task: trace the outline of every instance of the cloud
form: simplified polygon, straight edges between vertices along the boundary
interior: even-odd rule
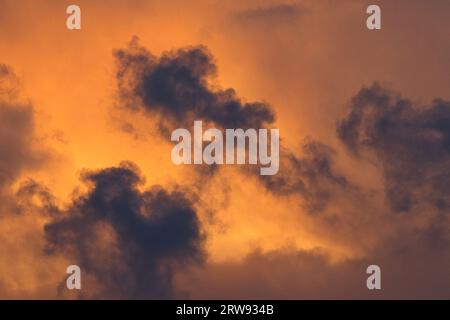
[[[235,18],[242,23],[257,22],[262,23],[262,22],[270,24],[277,26],[277,25],[284,24],[297,21],[299,17],[309,12],[308,8],[295,4],[278,4],[273,6],[255,8],[253,9],[243,10],[235,14]]]
[[[276,113],[268,104],[260,102],[244,103],[237,97],[233,89],[221,90],[214,90],[209,83],[218,71],[213,57],[203,45],[164,53],[159,59],[139,45],[135,37],[126,49],[115,50],[115,54],[118,69],[117,78],[121,105],[133,110],[142,110],[149,114],[161,116],[164,129],[168,119],[171,126],[192,126],[192,120],[204,120],[223,128],[263,128],[275,123]],[[297,157],[292,150],[284,149],[281,157],[281,168],[278,175],[267,177],[260,177],[265,187],[275,195],[299,195],[306,200],[306,209],[315,212],[323,210],[331,196],[330,184],[347,185],[345,178],[333,172],[332,165],[333,149],[319,142],[309,141],[302,146],[303,156]],[[209,174],[217,172],[216,167],[202,166],[202,173]],[[283,12],[297,7],[282,7],[273,9]],[[248,172],[258,174],[249,168]]]
[[[213,88],[210,82],[214,80],[217,71],[217,67],[213,58],[205,46],[190,47],[164,53],[159,57],[155,57],[147,50],[139,45],[137,38],[134,38],[127,48],[117,50],[113,53],[116,59],[118,87],[122,106],[143,111],[148,114],[159,115],[163,125],[175,126],[192,125],[193,120],[200,119],[210,122],[222,128],[261,128],[274,122],[275,116],[269,105],[263,102],[243,102],[232,88],[223,90]]]
[[[434,99],[430,105],[421,107],[413,104],[410,100],[381,87],[377,82],[371,86],[363,88],[350,102],[350,114],[338,124],[338,136],[353,154],[366,156],[376,160],[381,164],[384,175],[386,196],[393,210],[399,212],[407,212],[425,203],[429,204],[436,210],[443,212],[448,212],[450,204],[450,102],[440,99]]]
[[[86,185],[87,192],[77,191],[74,199],[64,206],[45,185],[25,175],[38,168],[47,160],[48,153],[36,144],[34,110],[27,98],[22,96],[20,81],[9,66],[0,65],[0,115],[2,122],[0,129],[0,216],[5,263],[0,264],[0,268],[7,279],[0,281],[0,297],[53,297],[57,294],[61,297],[72,297],[64,288],[65,269],[69,263],[80,265],[84,273],[82,298],[170,298],[183,294],[172,290],[173,273],[184,266],[203,262],[206,254],[202,246],[205,239],[192,197],[179,188],[169,191],[156,185],[141,192],[144,180],[137,167],[130,163],[123,163],[117,167],[85,172],[82,178]],[[5,261],[22,261],[15,264],[19,271]]]
[[[332,147],[311,139],[306,139],[298,151],[281,147],[280,170],[276,176],[256,176],[266,190],[280,199],[284,197],[297,197],[306,211],[313,214],[315,235],[351,249],[355,255],[334,263],[326,252],[307,251],[279,252],[251,255],[240,263],[209,264],[202,272],[208,285],[194,279],[194,296],[201,298],[210,297],[210,282],[223,289],[217,297],[238,297],[237,290],[246,293],[242,297],[253,298],[267,292],[266,298],[294,297],[299,298],[323,297],[340,298],[371,297],[365,287],[365,268],[372,263],[381,265],[390,284],[389,291],[381,296],[386,298],[435,296],[442,297],[448,294],[448,283],[440,282],[448,259],[446,252],[450,243],[448,210],[449,134],[449,103],[441,99],[435,99],[430,106],[420,107],[375,83],[370,87],[361,89],[350,101],[348,115],[338,123],[337,135],[352,154],[380,164],[384,178],[384,192],[390,208],[381,203],[376,191],[354,185],[345,174],[336,171],[334,165],[336,153]],[[226,126],[231,123],[223,120],[230,117],[210,118],[203,105],[210,106],[209,91],[210,81],[217,71],[210,54],[201,47],[192,50],[182,49],[158,58],[152,57],[143,47],[134,47],[143,55],[135,54],[119,65],[119,87],[133,89],[120,91],[125,101],[140,101],[139,108],[170,120],[172,124],[184,124],[183,120],[206,119],[219,126]],[[263,273],[275,269],[281,270],[277,276],[280,283],[291,283],[282,276],[288,274],[290,279],[295,272],[282,264],[304,267],[303,273],[310,275],[313,269],[319,278],[307,276],[295,283],[298,288],[291,287],[286,295],[274,288],[268,276],[255,274],[247,277],[248,271],[258,269]],[[152,80],[146,80],[145,73],[162,80],[156,82],[165,86],[154,91],[170,93],[159,96],[148,90],[145,97],[140,88],[151,88]],[[229,287],[231,274],[251,278],[244,287],[236,286],[237,291]],[[147,71],[149,64],[164,69],[162,79]],[[417,286],[410,290],[406,279],[417,279],[424,270],[430,274],[416,282]],[[276,112],[272,111],[273,120],[259,121],[260,126],[274,125]],[[411,212],[409,216],[392,216],[392,212]],[[246,166],[246,174],[254,174],[254,170]],[[436,287],[434,292],[427,283],[433,283]],[[138,67],[136,61],[147,61]],[[414,269],[407,266],[416,262]],[[235,113],[240,116],[242,107]],[[127,72],[134,70],[131,78]],[[416,261],[434,261],[425,263]]]
[[[193,298],[330,298],[415,298],[449,298],[449,234],[447,158],[444,145],[447,123],[442,101],[422,106],[383,88],[361,95],[357,103],[350,103],[350,115],[343,120],[341,140],[358,159],[341,158],[333,136],[340,105],[368,76],[398,84],[403,92],[429,98],[448,91],[448,41],[444,41],[449,24],[443,5],[424,8],[425,4],[383,2],[389,31],[381,37],[369,36],[360,20],[365,8],[361,2],[329,8],[329,2],[314,2],[310,16],[304,16],[304,3],[279,5],[267,0],[261,6],[237,3],[215,5],[195,4],[185,7],[183,19],[179,20],[177,4],[145,7],[157,13],[151,20],[143,7],[111,2],[108,8],[89,3],[88,12],[96,12],[95,32],[82,35],[91,50],[89,55],[78,54],[79,41],[67,41],[66,29],[55,26],[61,22],[46,18],[61,10],[52,5],[23,4],[28,10],[16,10],[16,2],[8,1],[7,10],[1,10],[2,32],[5,58],[9,56],[26,76],[32,98],[45,114],[38,128],[64,127],[69,143],[63,150],[71,162],[64,161],[64,171],[49,165],[37,173],[64,198],[72,187],[74,172],[80,166],[102,168],[126,154],[147,172],[158,171],[151,181],[174,179],[192,184],[192,168],[187,168],[187,178],[160,162],[168,149],[139,138],[148,138],[146,122],[159,121],[162,129],[191,125],[196,116],[215,126],[274,126],[276,117],[282,135],[309,134],[329,142],[305,141],[300,148],[283,149],[280,172],[274,177],[247,176],[224,170],[211,170],[215,177],[202,177],[201,204],[184,192],[158,188],[145,189],[137,169],[128,165],[88,172],[78,195],[65,201],[68,207],[60,206],[48,188],[32,179],[19,183],[31,168],[39,167],[42,157],[36,146],[34,106],[20,97],[20,83],[7,66],[1,68],[0,86],[2,126],[0,130],[0,215],[16,212],[0,219],[1,260],[0,295],[8,298],[53,297],[69,263],[85,263],[90,271],[82,271],[83,297],[175,297],[180,290],[190,290]],[[191,283],[180,287],[174,286],[174,277],[189,272],[183,267],[202,261],[203,249],[181,243],[204,243],[195,236],[201,225],[189,219],[182,226],[178,244],[169,245],[170,239],[157,232],[161,247],[150,251],[142,233],[129,230],[169,230],[164,223],[151,220],[154,211],[167,212],[158,205],[174,200],[174,193],[187,200],[194,213],[212,203],[226,183],[228,190],[226,204],[216,204],[225,225],[223,232],[214,227],[208,252],[223,263],[208,262]],[[103,54],[135,32],[152,41],[151,53],[137,44],[116,51],[120,104],[129,111],[128,124],[120,128],[137,138],[132,141],[109,129],[104,91],[110,88]],[[365,287],[365,266],[374,263],[382,267],[382,292],[369,292]],[[276,110],[263,101],[260,108],[244,108],[250,104],[239,93],[238,85],[249,92],[257,92],[277,105]],[[158,54],[162,48],[200,42],[212,47],[220,65],[205,47],[195,46]],[[238,81],[228,89],[217,86],[217,69],[230,68],[224,78]],[[124,27],[111,25],[111,17],[135,22]],[[248,251],[259,246],[263,252],[252,253],[241,262],[232,263]],[[289,237],[297,247],[288,252],[280,248]],[[64,45],[65,53],[55,49],[55,32]],[[409,108],[398,108],[396,100],[408,100]],[[325,252],[297,250],[319,245]],[[420,129],[424,120],[432,124],[433,130]],[[177,250],[194,252],[192,260]],[[123,200],[127,191],[137,201]],[[357,178],[360,191],[350,187]],[[67,64],[71,57],[78,59],[78,64]],[[48,255],[42,255],[43,245],[48,245]],[[336,263],[330,256],[346,257]],[[384,177],[384,185],[379,185],[378,176]],[[377,163],[379,172],[367,163]],[[253,181],[263,182],[265,190]],[[388,125],[379,125],[386,117]],[[42,73],[43,64],[49,72]],[[78,78],[80,86],[72,84]]]
[[[91,283],[87,281],[84,295],[88,297],[115,298],[168,298],[173,297],[171,282],[173,270],[177,267],[202,261],[204,257],[202,245],[204,238],[197,215],[192,203],[182,191],[170,192],[158,186],[154,186],[145,191],[140,191],[139,186],[144,182],[135,164],[123,162],[121,166],[83,173],[83,181],[90,186],[88,192],[76,198],[66,212],[45,227],[49,255],[59,252],[71,257],[92,279]]]
[[[305,139],[301,147],[300,155],[296,155],[293,151],[283,148],[280,154],[280,169],[278,175],[268,176],[260,176],[260,179],[268,191],[277,196],[299,195],[305,202],[304,208],[311,213],[316,213],[324,210],[331,199],[333,198],[336,188],[346,188],[351,186],[345,177],[335,172],[333,168],[333,163],[335,152],[330,146],[310,139]]]
[[[45,160],[46,156],[44,152],[35,148],[33,144],[34,134],[34,120],[33,107],[27,102],[23,102],[20,96],[20,82],[10,67],[5,65],[0,64],[0,118],[2,122],[0,129],[0,188],[9,185],[17,179],[24,170],[38,167]]]
[[[33,106],[29,102],[23,95],[20,81],[14,72],[12,68],[4,64],[0,64],[0,118],[2,123],[0,129],[0,219],[15,214],[17,214],[24,210],[21,196],[17,195],[13,187],[15,183],[19,181],[23,174],[40,168],[49,158],[49,152],[42,147],[36,144],[35,122]],[[39,194],[36,198],[40,198]],[[36,182],[36,189],[38,185]]]
[[[39,183],[25,176],[34,174],[45,167],[50,158],[50,151],[42,145],[42,140],[38,140],[35,128],[35,110],[28,98],[24,97],[21,82],[10,66],[0,64],[0,174],[0,239],[2,255],[0,266],[2,277],[0,281],[0,297],[7,298],[45,297],[51,296],[49,283],[56,273],[57,260],[43,258],[42,251],[42,231],[41,227],[45,220],[58,213],[58,209],[56,201],[49,190]]]
[[[449,254],[437,255],[421,248],[416,248],[411,252],[399,252],[386,246],[383,250],[372,252],[369,256],[361,258],[350,258],[339,261],[332,261],[326,252],[318,250],[296,250],[290,249],[273,251],[265,253],[258,251],[253,252],[239,262],[214,263],[181,276],[178,281],[180,286],[191,288],[194,299],[431,299],[447,299],[450,294],[450,281],[448,277],[448,269],[450,265]],[[369,276],[366,272],[367,267],[373,264],[379,265],[381,269],[381,290],[367,290],[366,281]]]
[[[363,87],[350,101],[348,115],[338,123],[337,132],[339,138],[354,156],[370,161],[378,166],[383,176],[383,190],[387,203],[382,206],[378,203],[380,213],[368,217],[374,230],[391,230],[388,234],[378,235],[377,243],[382,248],[388,248],[392,255],[390,259],[394,261],[404,255],[411,261],[424,261],[440,260],[439,255],[448,260],[447,252],[450,245],[449,191],[450,153],[450,103],[442,99],[434,99],[429,105],[421,106],[375,83],[368,87]],[[363,210],[367,212],[378,205],[369,201]],[[429,265],[427,272],[434,273],[433,268],[437,268],[434,262]],[[364,229],[359,223],[355,228]]]

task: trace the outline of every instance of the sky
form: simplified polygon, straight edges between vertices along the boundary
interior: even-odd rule
[[[270,0],[230,1],[202,0],[114,0],[102,1],[0,0],[0,299],[383,299],[450,298],[450,46],[450,2],[445,0],[345,1]],[[171,160],[170,130],[191,125],[200,119],[217,128],[244,127],[280,129],[280,171],[274,176],[262,176],[247,166],[175,166]],[[66,290],[66,267],[79,264],[82,274],[82,290]],[[366,29],[366,8],[371,3],[381,7],[382,29]],[[66,7],[76,3],[81,9],[81,30],[66,29]],[[368,290],[366,268],[374,264],[381,267],[382,290]]]

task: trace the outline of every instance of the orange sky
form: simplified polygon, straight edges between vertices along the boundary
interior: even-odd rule
[[[207,256],[205,264],[182,270],[176,275],[173,287],[195,298],[224,297],[282,297],[287,298],[334,297],[327,289],[327,283],[347,297],[370,297],[347,272],[360,270],[352,264],[375,255],[388,266],[393,265],[387,276],[394,278],[403,270],[391,256],[380,254],[378,246],[397,235],[423,225],[428,219],[414,214],[405,223],[399,215],[389,216],[383,192],[383,170],[373,161],[356,158],[349,154],[336,136],[336,123],[347,114],[349,101],[362,87],[376,80],[420,106],[428,105],[434,97],[449,99],[450,78],[448,1],[436,1],[431,5],[424,1],[374,1],[382,7],[382,31],[369,32],[365,27],[365,9],[369,1],[292,1],[272,0],[250,1],[182,0],[160,1],[143,0],[121,1],[16,1],[0,0],[0,63],[10,66],[19,78],[21,99],[33,105],[35,132],[29,138],[32,148],[47,153],[47,159],[37,167],[24,167],[7,192],[13,194],[24,180],[32,178],[45,185],[62,208],[70,206],[74,190],[82,187],[78,178],[84,169],[99,169],[118,165],[123,160],[133,161],[147,179],[142,189],[157,184],[170,188],[180,185],[197,190],[200,201],[195,205],[206,236],[205,249]],[[113,50],[125,47],[135,34],[141,44],[156,56],[169,50],[201,44],[205,45],[214,57],[219,72],[212,85],[222,88],[233,88],[244,101],[266,101],[275,111],[283,145],[301,156],[301,145],[307,136],[331,146],[336,152],[333,169],[345,176],[363,195],[338,188],[332,191],[336,196],[323,215],[310,214],[305,208],[303,199],[296,196],[277,196],[265,189],[255,177],[250,177],[236,168],[224,168],[207,180],[200,181],[192,167],[175,167],[170,160],[171,144],[157,133],[156,120],[118,108],[116,69]],[[1,253],[0,262],[0,298],[62,297],[57,288],[64,278],[66,265],[73,262],[65,254],[45,255],[44,227],[50,217],[34,215],[33,206],[27,214],[16,216],[3,209],[0,227]],[[76,2],[82,9],[82,31],[70,31],[65,28],[65,6]],[[385,297],[400,297],[408,291],[401,281],[386,289]],[[314,280],[323,272],[325,280],[310,281],[294,280],[309,272]],[[349,278],[348,283],[341,283],[328,275],[334,271]],[[324,261],[310,261],[302,255],[323,254]],[[434,294],[425,282],[418,285],[425,296]],[[136,131],[132,134],[122,130],[124,123],[132,124]],[[336,215],[343,218],[338,228],[330,222]],[[449,298],[450,286],[435,294]],[[233,281],[244,283],[245,288],[233,289]],[[253,268],[261,268],[253,278],[250,274]],[[426,269],[418,267],[410,276]]]

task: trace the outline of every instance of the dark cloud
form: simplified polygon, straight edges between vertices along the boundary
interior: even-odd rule
[[[0,117],[1,121],[0,132],[0,188],[15,181],[23,170],[27,168],[33,168],[39,165],[45,157],[44,153],[35,150],[32,143],[34,138],[34,120],[33,109],[30,104],[22,102],[19,98],[20,90],[19,81],[10,67],[4,65],[0,65]]]
[[[117,77],[122,106],[135,110],[141,109],[170,121],[171,125],[191,127],[193,119],[207,121],[223,128],[263,128],[275,122],[275,113],[266,103],[243,103],[237,98],[233,89],[221,90],[212,90],[208,82],[216,75],[217,69],[213,58],[204,46],[194,47],[165,53],[158,58],[150,54],[148,50],[139,46],[135,38],[128,48],[114,51],[118,67]],[[324,144],[310,141],[305,144],[301,151],[305,154],[298,158],[292,151],[284,149],[280,155],[281,167],[280,172],[274,176],[265,176],[261,178],[268,190],[277,195],[286,195],[297,194],[305,199],[307,209],[314,212],[323,210],[332,195],[330,185],[335,184],[343,186],[348,184],[344,178],[333,172],[332,165],[333,150]],[[299,8],[288,6],[281,6],[271,9],[281,13],[294,12]],[[216,167],[201,166],[202,172],[209,174],[217,172]],[[162,121],[161,130],[167,136],[171,135],[165,126],[166,122]],[[247,172],[256,172],[250,168]]]
[[[332,148],[322,143],[306,138],[301,147],[300,156],[285,148],[280,149],[280,169],[278,174],[270,176],[259,176],[267,190],[276,195],[281,196],[299,195],[305,202],[305,209],[313,213],[323,211],[326,207],[329,201],[333,198],[336,188],[348,188],[350,185],[346,178],[336,173],[333,168],[333,159],[335,152]]]
[[[186,265],[202,262],[204,257],[203,242],[204,238],[194,205],[195,198],[178,189],[169,191],[157,186],[141,191],[144,182],[137,167],[129,163],[123,163],[118,167],[86,172],[82,175],[88,191],[79,193],[68,207],[62,207],[49,189],[32,179],[26,179],[17,185],[17,191],[13,187],[23,173],[39,166],[47,158],[47,153],[36,147],[36,142],[33,107],[21,95],[20,81],[9,67],[0,64],[0,117],[2,121],[0,128],[0,215],[3,224],[13,223],[17,218],[26,221],[35,219],[37,227],[43,221],[48,221],[45,230],[46,247],[44,256],[39,255],[39,260],[51,262],[62,257],[71,263],[80,265],[84,273],[83,282],[84,289],[80,297],[103,298],[170,298],[179,295],[172,290],[173,271]],[[59,293],[64,295],[64,282]],[[31,248],[25,243],[20,243],[25,248]],[[14,234],[21,233],[17,230],[11,229]],[[39,226],[35,232],[43,232]]]
[[[192,122],[197,119],[211,122],[217,126],[224,128],[261,128],[275,121],[275,116],[269,105],[263,102],[243,102],[236,94],[235,89],[213,89],[210,82],[214,80],[217,70],[215,62],[212,56],[204,46],[191,47],[163,53],[160,57],[156,57],[139,45],[135,37],[126,49],[121,49],[114,52],[118,69],[117,74],[120,102],[124,106],[133,109],[138,109],[160,117],[162,124],[170,126],[192,126]]]
[[[193,204],[183,192],[177,191],[170,192],[156,185],[145,192],[139,189],[143,181],[137,167],[130,163],[123,163],[119,166],[85,173],[82,180],[90,186],[88,192],[76,198],[66,212],[59,218],[45,227],[49,253],[61,252],[73,258],[73,263],[79,264],[82,269],[95,280],[86,284],[87,296],[107,298],[169,298],[174,296],[171,283],[174,268],[193,263],[202,261],[204,253],[202,246],[204,237]]]
[[[338,126],[338,136],[353,154],[377,159],[383,168],[385,183],[386,196],[393,210],[401,212],[407,212],[421,205],[430,204],[434,210],[448,213],[450,206],[450,102],[440,99],[436,99],[428,106],[415,106],[411,101],[383,88],[377,82],[371,86],[361,90],[350,102],[350,113]]]

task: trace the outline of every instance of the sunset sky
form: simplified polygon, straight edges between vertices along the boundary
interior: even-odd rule
[[[98,0],[92,1],[0,0],[0,299],[172,299],[176,298],[217,299],[450,298],[450,0],[399,0],[393,1],[269,0],[231,1],[201,0]],[[220,128],[253,125],[281,130],[280,172],[273,176],[262,176],[246,166],[175,166],[171,160],[170,130],[191,125],[195,118]],[[68,291],[65,286],[67,265],[79,265],[82,271],[82,291]],[[366,289],[366,267],[372,264],[381,266],[382,290]],[[367,5],[379,4],[382,14],[382,30],[366,29]],[[66,7],[72,3],[81,6],[81,30],[66,29]],[[225,108],[231,103],[238,108],[232,112]]]

